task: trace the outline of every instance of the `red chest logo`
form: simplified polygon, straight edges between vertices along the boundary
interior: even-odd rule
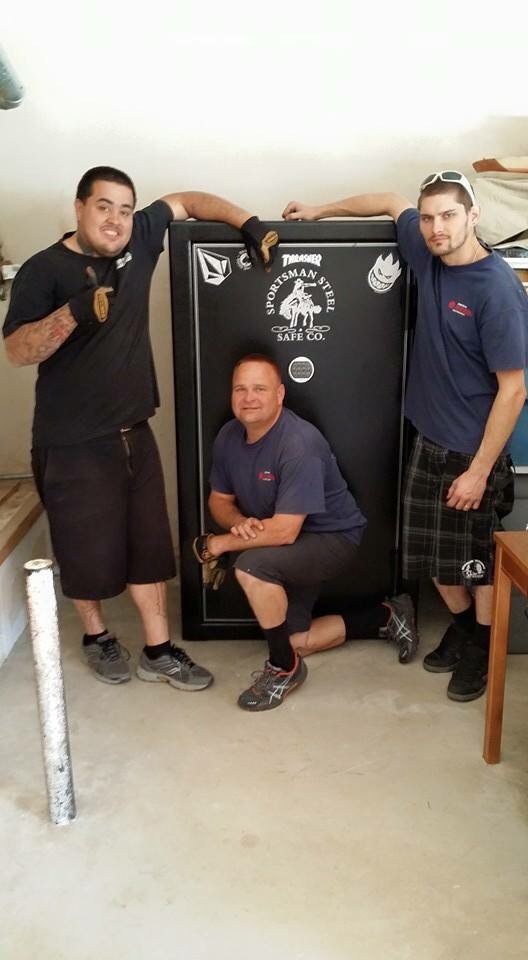
[[[448,304],[448,308],[453,312],[466,317],[473,317],[473,312],[470,307],[460,302],[454,300],[450,300]]]
[[[275,481],[275,477],[273,473],[269,470],[259,471],[258,478],[260,480],[270,482]]]

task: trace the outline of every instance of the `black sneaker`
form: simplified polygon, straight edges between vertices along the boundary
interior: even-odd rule
[[[467,642],[464,652],[454,671],[448,686],[447,695],[450,699],[457,701],[470,701],[478,698],[486,691],[489,653],[471,643]]]
[[[292,670],[287,672],[271,665],[267,660],[262,671],[254,671],[255,680],[252,686],[241,693],[238,699],[238,705],[243,709],[254,712],[260,712],[278,707],[291,692],[303,683],[307,675],[307,669],[302,658],[297,655],[296,662]]]
[[[391,615],[385,628],[380,632],[380,636],[384,636],[389,641],[395,642],[399,650],[398,658],[400,663],[407,663],[414,657],[419,644],[419,636],[415,620],[415,614],[412,599],[408,594],[402,594],[384,601],[384,605],[389,608]]]
[[[448,627],[439,644],[436,648],[424,657],[423,663],[424,669],[430,672],[441,673],[453,671],[461,659],[465,646],[469,636],[462,631],[453,623]]]

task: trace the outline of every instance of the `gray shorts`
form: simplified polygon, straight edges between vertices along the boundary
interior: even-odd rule
[[[330,532],[326,533],[301,533],[295,542],[288,545],[250,549],[241,552],[237,557],[234,567],[264,581],[281,585],[285,589],[288,599],[287,622],[290,633],[305,632],[310,628],[313,607],[318,595],[321,583],[333,579],[354,561],[358,547],[343,533]]]

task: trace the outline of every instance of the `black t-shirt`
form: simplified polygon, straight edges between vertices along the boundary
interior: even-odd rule
[[[173,214],[165,201],[159,200],[135,214],[132,234],[128,244],[118,257],[110,258],[85,256],[70,250],[60,241],[33,256],[22,266],[13,283],[10,306],[3,328],[4,338],[26,323],[39,320],[53,312],[86,287],[86,267],[93,266],[99,285],[114,287],[115,294],[107,322],[86,330],[77,327],[55,353],[39,365],[32,442],[38,446],[67,445],[103,436],[151,417],[160,404],[148,328],[148,302],[152,275],[163,246],[164,235]]]

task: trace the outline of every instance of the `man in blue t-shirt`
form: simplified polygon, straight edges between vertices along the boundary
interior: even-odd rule
[[[453,672],[447,691],[450,698],[462,702],[480,697],[486,689],[492,604],[494,549],[493,535],[513,505],[512,465],[506,447],[526,397],[524,369],[528,364],[528,299],[520,281],[501,257],[478,240],[475,230],[480,213],[471,184],[459,171],[441,171],[428,175],[421,184],[417,210],[406,198],[394,193],[365,194],[315,208],[292,201],[282,215],[291,220],[343,216],[367,217],[387,214],[395,219],[400,250],[415,273],[418,287],[418,315],[404,412],[418,431],[407,475],[404,499],[403,574],[409,578],[430,575],[454,619],[437,648],[424,658],[424,667],[431,672]]]
[[[129,680],[128,652],[107,629],[101,601],[128,588],[142,620],[146,642],[137,671],[141,679],[199,691],[211,685],[212,675],[170,642],[166,605],[166,581],[176,574],[159,453],[148,421],[160,404],[149,334],[149,294],[151,281],[170,221],[193,218],[224,221],[239,229],[252,254],[268,265],[278,236],[246,211],[216,196],[199,192],[169,193],[137,212],[135,187],[128,174],[107,165],[88,169],[79,182],[75,201],[76,229],[25,262],[14,281],[9,309],[3,329],[8,359],[16,365],[38,364],[32,455],[33,472],[47,515],[64,594],[72,600],[86,630],[82,642],[85,659],[98,679],[115,685]]]
[[[274,708],[307,677],[303,656],[344,643],[346,639],[384,635],[398,644],[400,663],[410,661],[418,644],[411,599],[405,594],[365,611],[351,611],[312,620],[311,612],[322,582],[333,578],[354,561],[366,522],[344,480],[328,443],[316,427],[283,407],[285,390],[277,364],[269,357],[254,354],[244,358],[235,365],[232,384],[232,407],[235,418],[223,426],[214,443],[209,507],[214,520],[229,533],[219,535],[205,534],[195,539],[194,550],[208,577],[218,574],[218,559],[236,551],[235,573],[268,642],[269,658],[255,682],[239,696],[239,705],[245,710],[260,711]]]

